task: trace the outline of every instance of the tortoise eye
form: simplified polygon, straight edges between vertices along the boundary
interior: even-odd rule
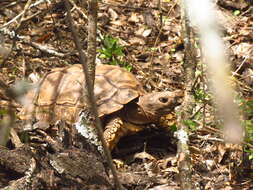
[[[138,113],[142,113],[144,111],[142,109],[138,107],[137,110]]]
[[[159,100],[159,101],[163,103],[167,103],[168,102],[168,98],[164,97],[160,97]]]

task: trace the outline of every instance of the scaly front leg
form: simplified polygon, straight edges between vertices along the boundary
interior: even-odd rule
[[[104,135],[105,140],[107,143],[108,148],[112,151],[120,139],[120,138],[129,134],[133,134],[143,130],[144,127],[125,122],[119,117],[114,117],[106,124],[105,128]]]

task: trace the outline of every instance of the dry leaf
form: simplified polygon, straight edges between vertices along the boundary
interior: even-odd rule
[[[144,45],[145,43],[146,42],[142,39],[137,37],[134,37],[129,40],[129,41],[131,44],[132,45]]]
[[[136,23],[140,21],[139,16],[138,17],[137,13],[132,13],[129,19],[127,20],[130,22]]]
[[[147,37],[151,34],[152,30],[153,29],[149,29],[145,30],[142,34],[143,37]]]
[[[108,12],[110,15],[111,20],[115,21],[116,20],[118,19],[118,15],[116,11],[114,11],[111,7],[110,9],[109,7]]]

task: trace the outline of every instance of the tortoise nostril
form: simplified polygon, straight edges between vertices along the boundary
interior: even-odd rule
[[[159,100],[159,101],[163,103],[167,103],[168,102],[168,98],[164,97],[160,97]]]

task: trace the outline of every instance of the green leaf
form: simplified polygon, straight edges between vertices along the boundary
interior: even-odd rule
[[[97,50],[100,54],[99,57],[108,61],[108,64],[113,65],[118,65],[125,68],[129,71],[133,70],[132,69],[132,66],[126,62],[120,60],[124,60],[121,58],[125,55],[124,52],[124,48],[118,43],[118,39],[114,38],[110,36],[105,36],[102,41],[103,47]]]
[[[233,13],[234,16],[237,16],[241,13],[240,10],[235,10]]]
[[[174,123],[172,126],[170,126],[171,131],[175,132],[176,130],[177,132],[177,127]]]
[[[123,53],[121,48],[118,48],[114,50],[113,55],[118,56],[123,56],[125,54]]]
[[[0,116],[6,115],[7,114],[7,110],[1,109],[0,110]]]
[[[194,131],[195,130],[196,130],[198,125],[195,121],[191,120],[184,120],[184,122],[183,122],[189,129]]]

